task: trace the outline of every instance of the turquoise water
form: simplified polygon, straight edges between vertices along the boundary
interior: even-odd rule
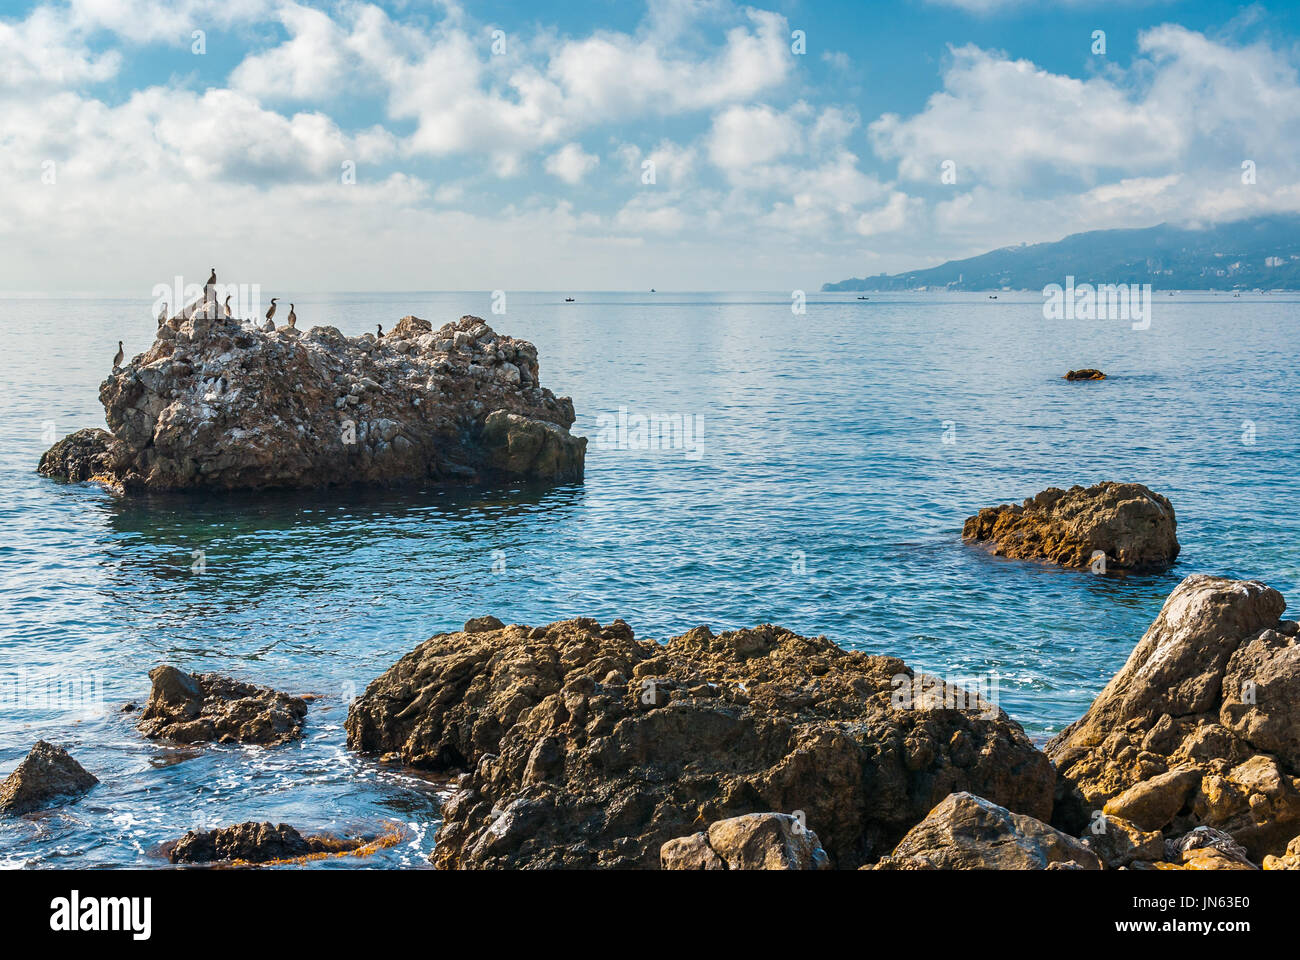
[[[1126,321],[1044,321],[1038,294],[811,295],[804,315],[792,315],[788,294],[572,294],[508,294],[506,316],[492,316],[489,294],[291,294],[302,326],[328,322],[353,335],[413,312],[438,324],[470,312],[539,347],[543,385],[575,399],[578,432],[591,437],[585,484],[544,490],[346,492],[117,499],[93,487],[59,485],[33,473],[49,437],[103,422],[96,392],[121,338],[130,354],[146,349],[154,328],[147,300],[0,299],[0,519],[0,685],[26,680],[27,699],[10,694],[0,710],[0,775],[8,773],[38,737],[63,744],[103,782],[85,799],[61,809],[0,821],[0,865],[158,865],[157,845],[192,828],[265,818],[309,830],[376,831],[398,823],[403,841],[369,859],[326,861],[322,867],[420,866],[432,846],[441,784],[348,754],[342,727],[348,699],[418,641],[488,612],[508,622],[540,623],[577,615],[626,619],[642,637],[665,638],[704,622],[719,630],[770,621],[951,677],[997,677],[999,703],[1039,741],[1079,716],[1127,655],[1175,584],[1192,571],[1258,577],[1295,599],[1300,580],[1298,302],[1293,295],[1157,295],[1151,329],[1136,331]],[[959,542],[962,520],[981,506],[1020,499],[1046,487],[1109,479],[1142,481],[1174,502],[1184,552],[1170,573],[1108,578],[992,558]],[[273,750],[222,747],[188,751],[141,739],[121,705],[148,696],[147,670],[163,661],[316,695],[304,742]],[[598,444],[598,416],[688,416],[703,429],[692,449],[645,450]],[[35,702],[50,678],[82,686],[49,709]],[[1070,385],[1060,375],[1079,366],[1101,367],[1111,379]]]

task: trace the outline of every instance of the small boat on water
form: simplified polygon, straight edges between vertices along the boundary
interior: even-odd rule
[[[575,299],[571,297],[566,297],[564,302],[568,303],[575,302]]]
[[[863,296],[858,296],[857,299],[860,300],[869,300],[869,297]]]

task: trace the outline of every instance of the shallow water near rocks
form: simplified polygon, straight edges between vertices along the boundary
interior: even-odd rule
[[[1124,660],[1178,580],[1195,571],[1261,579],[1300,605],[1300,377],[1300,300],[1293,295],[1157,295],[1151,329],[1134,331],[1128,321],[1044,321],[1038,294],[811,295],[805,315],[792,315],[787,294],[580,294],[509,294],[507,315],[493,316],[488,293],[286,295],[304,327],[325,323],[355,335],[414,312],[438,325],[468,312],[538,346],[543,385],[573,398],[589,446],[585,484],[547,489],[351,491],[116,498],[94,487],[60,485],[33,472],[48,443],[81,426],[104,424],[96,393],[121,338],[129,355],[146,349],[154,329],[148,301],[95,298],[1,299],[0,572],[0,777],[41,737],[66,746],[102,783],[78,803],[0,822],[0,866],[163,866],[157,847],[190,829],[258,819],[347,834],[401,830],[402,841],[369,857],[317,860],[312,868],[426,866],[443,783],[347,752],[342,728],[348,700],[416,643],[483,613],[530,625],[578,615],[627,620],[641,637],[666,638],[705,622],[717,631],[769,621],[957,679],[996,677],[999,704],[1039,742],[1078,717]],[[1174,502],[1183,550],[1176,567],[1160,576],[1101,576],[994,558],[959,541],[962,521],[979,507],[1020,500],[1044,488],[1109,479],[1142,481]],[[148,697],[147,671],[161,661],[315,695],[304,741],[278,749],[173,746],[141,739],[121,705]],[[703,439],[694,450],[622,449],[598,442],[598,416],[699,416]],[[87,691],[79,701],[41,704],[51,678]],[[1064,372],[1098,366],[1108,380],[1067,384]]]

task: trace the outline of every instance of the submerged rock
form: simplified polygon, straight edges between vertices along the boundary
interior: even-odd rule
[[[304,488],[338,485],[425,482],[465,483],[496,478],[581,481],[586,440],[568,433],[575,417],[572,402],[540,387],[536,347],[495,332],[479,318],[464,317],[433,332],[428,321],[406,316],[382,339],[369,334],[348,339],[333,327],[264,331],[252,324],[199,316],[162,323],[153,347],[115,371],[101,384],[100,397],[111,433],[84,429],[59,442],[41,459],[40,473],[71,480],[95,479],[121,490]]]
[[[1069,381],[1103,380],[1107,377],[1102,371],[1091,368],[1085,368],[1081,369],[1068,371],[1064,378]]]
[[[996,556],[1048,561],[1069,567],[1144,571],[1165,569],[1173,563],[1180,550],[1173,507],[1167,499],[1140,484],[1104,482],[1086,489],[1076,485],[1067,491],[1052,487],[1019,504],[982,509],[964,522],[963,540],[990,544]]]
[[[1042,870],[1058,864],[1094,870],[1102,868],[1099,859],[1086,845],[1036,818],[1019,814],[966,791],[949,795],[906,834],[891,854],[875,866],[881,870]]]
[[[284,824],[250,822],[203,832],[192,831],[165,848],[170,862],[176,864],[239,861],[250,863],[263,863],[307,857],[319,854],[342,853],[358,849],[365,841],[358,839],[342,839],[326,835],[303,836],[294,827]]]
[[[22,814],[83,795],[99,782],[62,748],[41,740],[36,743],[29,753],[0,785],[0,814]]]
[[[1144,830],[1161,830],[1166,837],[1181,836],[1197,826],[1210,826],[1234,838],[1257,863],[1267,854],[1280,854],[1300,829],[1300,653],[1296,622],[1279,620],[1286,604],[1280,593],[1258,582],[1194,575],[1179,583],[1125,664],[1081,718],[1048,743],[1046,750],[1058,767],[1058,794],[1053,821],[1066,829],[1081,830],[1098,811],[1130,820]]]
[[[1053,774],[1049,763],[1005,713],[936,680],[936,700],[894,700],[896,691],[913,687],[914,673],[899,659],[844,651],[825,638],[806,638],[771,625],[717,635],[701,626],[664,644],[636,640],[626,623],[577,619],[534,628],[514,625],[493,629],[480,617],[464,632],[434,636],[401,659],[353,702],[346,723],[349,746],[430,770],[466,772],[444,810],[432,860],[440,867],[658,867],[664,846],[739,815],[786,812],[813,830],[834,866],[850,868],[879,857],[949,792],[968,789],[1041,819],[1050,815]],[[974,709],[943,709],[943,696]],[[718,840],[710,827],[708,841],[719,857]],[[711,862],[695,840],[697,860]]]
[[[692,870],[812,870],[829,868],[829,859],[814,832],[806,828],[798,818],[786,814],[765,813],[745,815],[715,822],[706,831],[665,843],[660,850],[660,864],[663,869]]]
[[[308,707],[304,700],[264,687],[255,686],[215,674],[188,674],[170,665],[155,667],[149,674],[153,684],[150,697],[136,726],[149,738],[163,738],[182,743],[212,742],[274,745],[301,737]]]

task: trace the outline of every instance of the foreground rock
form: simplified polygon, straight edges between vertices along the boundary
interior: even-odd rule
[[[911,689],[912,672],[898,659],[842,650],[825,638],[807,638],[770,625],[718,635],[701,626],[664,644],[635,640],[628,624],[579,619],[530,628],[481,617],[464,632],[434,636],[397,662],[353,703],[346,722],[349,746],[430,770],[467,772],[445,809],[432,860],[440,867],[656,867],[665,844],[704,831],[713,850],[717,821],[777,811],[801,817],[836,867],[854,867],[887,853],[904,833],[950,792],[968,790],[1044,820],[1050,815],[1053,775],[1049,762],[1004,713],[937,681],[938,701],[971,709],[943,709],[926,700],[891,702],[899,689]]]
[[[963,538],[969,542],[987,543],[996,556],[1049,561],[1068,567],[1144,571],[1161,570],[1171,565],[1179,554],[1174,509],[1168,500],[1142,485],[1106,482],[1086,489],[1077,485],[1066,491],[1054,487],[1025,500],[1023,504],[984,508],[964,522]],[[1104,567],[1098,556],[1104,554]]]
[[[1073,868],[1093,870],[1102,868],[1099,859],[1085,844],[1033,817],[1021,815],[966,791],[948,796],[916,826],[910,830],[890,855],[875,865],[879,870],[1035,870]]]
[[[97,778],[88,772],[63,749],[42,740],[37,742],[29,753],[0,785],[0,814],[22,814],[81,796],[98,783]]]
[[[1081,369],[1068,371],[1064,378],[1069,381],[1089,381],[1102,380],[1106,379],[1106,375],[1102,371],[1092,368],[1085,368]]]
[[[660,864],[663,869],[688,870],[807,870],[825,869],[830,866],[829,859],[814,832],[806,828],[798,818],[785,814],[768,813],[745,815],[715,822],[705,831],[665,843],[660,850]]]
[[[496,333],[478,317],[464,317],[435,331],[421,318],[405,317],[386,337],[345,337],[334,327],[316,327],[305,333],[284,327],[269,333],[239,321],[195,316],[162,324],[153,347],[111,374],[99,388],[110,432],[82,429],[54,446],[41,460],[40,473],[69,480],[97,479],[121,490],[225,489],[431,482],[463,483],[499,477],[551,481],[581,481],[586,440],[568,434],[575,417],[572,402],[540,387],[536,347]]]
[[[1077,833],[1100,811],[1172,838],[1204,825],[1228,834],[1258,862],[1267,855],[1281,855],[1300,828],[1300,652],[1297,623],[1280,619],[1286,603],[1278,592],[1258,582],[1193,575],[1178,585],[1119,673],[1107,685],[1084,716],[1046,745],[1058,769],[1058,793],[1053,823]]]
[[[167,664],[153,669],[149,674],[153,685],[149,699],[136,726],[147,736],[185,743],[211,742],[274,745],[298,738],[302,733],[308,704],[302,699],[214,674],[187,674]]]
[[[1264,870],[1300,870],[1300,835],[1290,842],[1281,856],[1270,855],[1265,857],[1263,865]]]
[[[357,839],[346,840],[324,835],[302,836],[294,827],[284,824],[274,826],[269,823],[244,822],[240,824],[204,832],[191,831],[166,849],[168,858],[172,864],[230,862],[262,863],[356,850],[365,842]]]

